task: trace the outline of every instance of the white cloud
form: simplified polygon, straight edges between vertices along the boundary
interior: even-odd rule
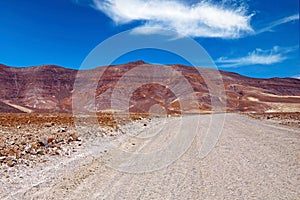
[[[283,61],[287,59],[287,58],[286,54],[290,52],[294,51],[300,47],[298,46],[288,47],[284,47],[274,46],[272,49],[268,50],[257,49],[252,52],[248,53],[248,55],[243,57],[235,58],[231,59],[224,57],[222,57],[216,60],[216,62],[218,66],[223,68],[236,67],[244,66],[259,65],[269,65],[282,62]]]
[[[299,13],[288,17],[287,17],[280,19],[269,24],[268,26],[257,31],[256,32],[255,34],[259,34],[264,32],[268,32],[272,31],[273,28],[283,24],[298,20],[299,20]]]
[[[135,21],[139,21],[143,24],[135,29],[136,32],[146,34],[156,29],[150,29],[148,28],[165,29],[174,31],[180,35],[195,37],[235,38],[241,37],[245,34],[253,33],[253,30],[250,24],[250,22],[252,15],[247,15],[247,9],[243,6],[231,7],[213,4],[206,0],[202,0],[196,4],[189,5],[180,1],[172,0],[93,0],[95,8],[103,12],[113,20],[117,24],[125,24]]]
[[[292,78],[300,79],[300,74],[293,76]]]

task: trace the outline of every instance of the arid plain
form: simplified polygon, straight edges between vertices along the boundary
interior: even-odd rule
[[[175,93],[163,85],[179,82],[180,77],[173,76],[170,80],[162,78],[163,82],[143,85],[134,91],[129,101],[129,110],[130,114],[111,109],[113,89],[121,82],[121,87],[127,88],[121,81],[127,72],[140,65],[152,67],[141,61],[121,65],[94,69],[104,70],[96,88],[95,103],[96,107],[95,114],[91,114],[94,108],[84,103],[79,113],[72,112],[72,97],[77,71],[54,66],[43,66],[18,69],[5,66],[0,67],[2,89],[0,103],[0,125],[1,199],[182,199],[295,199],[299,198],[300,156],[300,120],[299,116],[300,106],[300,80],[288,78],[255,79],[228,72],[221,72],[224,88],[226,99],[219,98],[218,103],[226,107],[220,113],[213,112],[212,96],[209,92],[206,80],[200,74],[214,74],[213,70],[205,69],[199,74],[194,68],[178,65],[167,66],[177,71],[188,80],[197,98],[193,103],[183,87],[182,94]],[[209,129],[220,128],[215,145],[204,158],[198,155]],[[181,144],[190,144],[176,155],[167,151],[136,160],[136,155],[150,155],[170,145],[176,150],[181,148]],[[224,116],[219,124],[213,122],[214,116]],[[160,109],[152,110],[155,105],[165,112],[154,113]],[[85,90],[84,96],[89,96],[90,90]],[[186,107],[183,111],[180,106],[183,101]],[[85,78],[94,71],[86,71]],[[137,84],[136,78],[131,84]],[[190,131],[195,133],[191,138]],[[180,143],[174,143],[179,138]],[[159,66],[152,66],[158,70]],[[128,153],[123,155],[119,151]]]

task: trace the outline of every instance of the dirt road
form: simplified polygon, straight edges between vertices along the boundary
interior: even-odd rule
[[[223,128],[217,143],[212,151],[204,158],[199,158],[199,150],[204,137],[209,127],[214,126],[222,126],[222,124],[210,124],[211,115],[197,115],[184,117],[185,121],[181,118],[154,119],[146,124],[132,124],[122,128],[122,132],[127,133],[110,142],[95,139],[90,142],[81,153],[71,159],[48,164],[48,168],[40,171],[31,172],[31,177],[43,174],[40,179],[31,179],[31,184],[16,187],[10,186],[11,191],[2,191],[2,199],[138,199],[299,199],[300,195],[300,130],[296,128],[291,128],[264,122],[236,114],[227,114]],[[175,134],[180,132],[184,137]],[[195,122],[199,122],[199,126],[195,126]],[[196,129],[198,134],[193,134]]]

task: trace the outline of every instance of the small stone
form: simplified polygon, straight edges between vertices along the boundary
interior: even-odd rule
[[[80,141],[78,137],[75,133],[73,133],[70,135],[73,140],[76,141]]]
[[[67,142],[68,144],[73,141],[72,137],[68,138]]]
[[[52,143],[56,140],[53,138],[48,138],[47,141],[48,143]]]
[[[6,164],[7,164],[8,167],[13,167],[15,164],[16,163],[12,160],[8,160]]]
[[[45,123],[45,127],[50,127],[54,126],[54,122],[49,122],[51,123]]]
[[[0,150],[0,156],[6,156],[7,154],[8,153],[4,150]]]
[[[35,153],[38,155],[44,155],[44,151],[43,150],[39,150]]]
[[[1,156],[0,158],[0,162],[2,162],[7,158],[5,156]]]
[[[60,151],[58,150],[56,150],[55,153],[56,155],[60,155]]]
[[[9,156],[16,156],[16,154],[14,150],[12,149],[10,149],[8,153]]]
[[[46,146],[48,143],[46,139],[44,138],[42,138],[39,142],[38,144],[41,146]]]

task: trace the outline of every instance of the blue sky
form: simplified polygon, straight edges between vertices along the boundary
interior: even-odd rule
[[[156,28],[165,28],[173,31],[178,34],[193,38],[209,53],[219,69],[234,72],[253,77],[300,77],[299,40],[299,0],[205,0],[147,0],[71,0],[0,0],[0,62],[7,65],[20,67],[47,64],[54,64],[70,68],[78,68],[91,50],[101,42],[114,35],[133,28],[138,34],[150,34],[145,31],[147,27]],[[124,63],[141,59],[147,62],[164,64],[179,63],[186,64],[185,60],[171,53],[150,49],[146,49],[130,53],[119,58],[115,63]]]

